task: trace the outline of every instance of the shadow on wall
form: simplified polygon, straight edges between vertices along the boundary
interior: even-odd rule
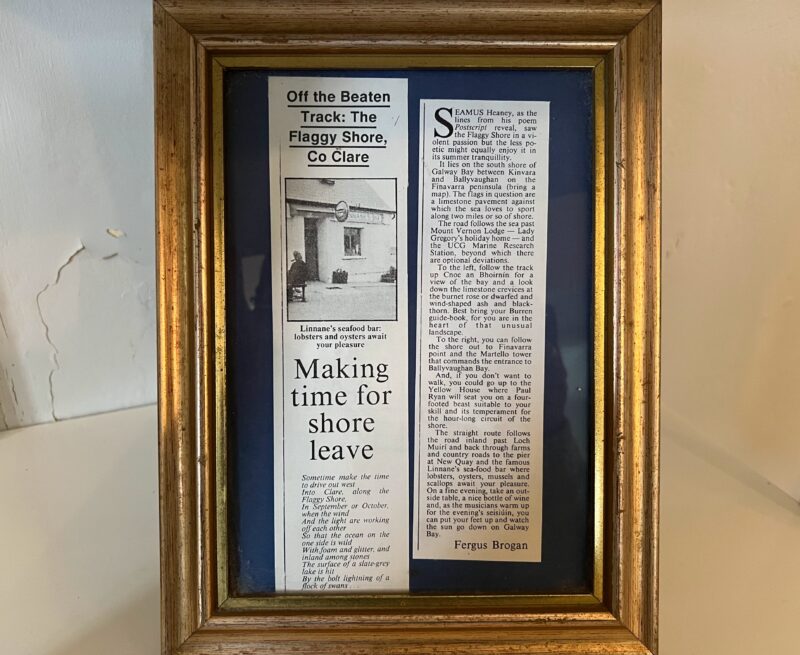
[[[135,597],[127,605],[117,608],[109,615],[102,615],[102,608],[98,608],[98,620],[96,624],[67,643],[49,651],[44,655],[103,655],[109,653],[116,655],[137,655],[154,654],[160,652],[160,638],[158,630],[153,630],[153,625],[158,625],[160,606],[159,586],[153,586]]]
[[[674,412],[671,408],[665,406],[662,410],[662,439],[674,441],[703,462],[726,474],[745,487],[758,494],[765,499],[772,502],[800,518],[800,499],[794,497],[791,492],[775,484],[750,465],[732,454],[708,437],[704,436],[687,421]]]
[[[145,655],[159,652],[158,486],[157,481],[157,423],[155,406],[7,431],[0,435],[0,514],[6,527],[0,539],[0,587],[10,590],[0,598],[0,653],[12,655]]]

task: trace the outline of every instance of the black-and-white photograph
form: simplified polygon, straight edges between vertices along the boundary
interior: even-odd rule
[[[285,277],[287,317],[288,321],[397,321],[397,179],[319,178],[287,178],[285,182],[285,202],[287,268]]]

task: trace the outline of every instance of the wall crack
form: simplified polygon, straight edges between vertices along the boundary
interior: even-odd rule
[[[48,383],[52,421],[58,421],[55,411],[55,399],[53,382],[54,374],[60,370],[59,350],[53,341],[50,335],[50,329],[44,317],[41,304],[41,299],[44,293],[59,284],[63,272],[86,249],[83,243],[79,241],[79,247],[69,255],[65,261],[57,270],[53,282],[49,283],[36,294],[35,300],[40,321],[44,329],[44,336],[52,351],[52,361],[53,365],[48,376]]]

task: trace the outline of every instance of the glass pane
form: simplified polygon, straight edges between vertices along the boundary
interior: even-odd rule
[[[395,201],[356,218],[363,193],[331,178],[315,177],[313,183],[286,181],[286,220],[297,226],[292,242],[284,245],[288,282],[289,320],[310,320],[303,312],[322,312],[328,318],[308,325],[325,325],[345,303],[336,299],[323,312],[314,294],[350,292],[361,270],[355,266],[363,259],[375,264],[354,307],[359,311],[406,306],[408,331],[408,460],[395,463],[408,469],[408,589],[409,593],[541,594],[590,592],[592,583],[593,460],[592,385],[592,247],[594,200],[593,82],[591,70],[427,70],[344,71],[228,70],[224,80],[224,137],[228,391],[229,423],[230,577],[233,596],[272,595],[276,588],[276,546],[284,537],[276,528],[275,464],[274,385],[282,365],[275,351],[273,279],[282,269],[271,240],[269,77],[335,77],[407,80],[407,197],[397,201],[407,206],[407,231],[404,243],[387,242],[378,253],[379,225],[397,220]],[[544,356],[542,529],[541,562],[414,559],[412,528],[416,402],[418,279],[420,223],[420,102],[433,99],[549,102],[549,210],[547,220],[546,306]],[[401,282],[408,287],[403,304],[391,297]],[[322,231],[329,227],[338,227],[331,241]],[[327,252],[343,259],[326,264]]]

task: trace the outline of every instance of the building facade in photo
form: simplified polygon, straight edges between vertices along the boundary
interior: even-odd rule
[[[291,263],[293,251],[299,251],[308,266],[308,279],[331,283],[335,270],[345,270],[348,275],[348,283],[381,282],[381,277],[397,265],[397,222],[395,193],[396,181],[392,179],[373,180],[363,179],[295,179],[286,179],[287,255]],[[343,212],[344,202],[349,210]]]

